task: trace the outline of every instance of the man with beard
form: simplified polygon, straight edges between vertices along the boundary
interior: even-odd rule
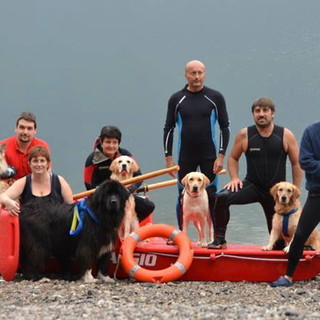
[[[292,179],[294,184],[299,188],[302,177],[302,171],[300,167],[298,159],[299,155],[299,150],[297,142],[292,132],[286,128],[281,127],[274,124],[275,104],[270,98],[262,97],[254,101],[252,105],[252,112],[255,125],[240,130],[237,135],[231,152],[228,158],[228,168],[231,180],[225,185],[224,189],[217,194],[214,210],[214,241],[208,245],[208,249],[219,249],[226,248],[227,244],[225,238],[226,231],[230,216],[229,206],[235,204],[246,204],[259,202],[264,210],[269,233],[272,228],[272,219],[274,212],[274,201],[269,192],[270,189],[275,183],[286,180],[286,160],[288,155],[291,163],[292,171]],[[239,159],[243,152],[246,156],[247,170],[245,179],[242,182],[239,177]]]
[[[36,118],[34,114],[30,112],[22,112],[19,116],[16,122],[16,127],[15,129],[16,135],[0,141],[0,145],[5,144],[5,154],[6,160],[8,164],[11,168],[13,167],[16,172],[14,179],[17,180],[31,173],[28,163],[28,156],[31,149],[36,146],[42,146],[50,150],[47,142],[43,140],[36,138],[35,135],[37,131],[37,125]]]

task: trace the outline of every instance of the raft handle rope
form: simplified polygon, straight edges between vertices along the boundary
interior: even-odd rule
[[[272,261],[279,262],[288,261],[288,259],[284,259],[278,258],[280,259],[270,258],[264,258],[248,257],[236,255],[233,255],[222,253],[215,256],[215,259],[224,257],[227,258],[231,258],[247,260],[260,261]],[[172,257],[177,257],[177,255],[175,254],[169,254],[156,252],[148,251],[149,254],[155,254],[153,255]],[[305,261],[309,261],[317,256],[319,256],[320,254],[315,254],[313,255],[307,255],[311,258],[302,258],[298,261],[304,262]],[[195,256],[194,254],[193,259],[204,260],[211,260],[210,256],[204,257],[206,256]]]

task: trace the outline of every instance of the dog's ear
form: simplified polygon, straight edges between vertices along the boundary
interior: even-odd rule
[[[276,202],[277,198],[277,193],[278,187],[280,183],[275,184],[270,190],[270,193]]]
[[[207,176],[203,174],[203,178],[204,184],[205,187],[209,185],[210,181]]]
[[[301,193],[299,189],[296,185],[293,185],[293,199],[294,201],[299,198],[299,197]]]
[[[188,178],[189,174],[188,174],[186,175],[185,175],[183,179],[182,178],[181,182],[184,187],[187,183]]]
[[[135,160],[133,158],[132,169],[133,173],[137,172],[139,170],[139,166]]]
[[[115,172],[117,171],[117,159],[114,159],[109,167],[110,171]]]

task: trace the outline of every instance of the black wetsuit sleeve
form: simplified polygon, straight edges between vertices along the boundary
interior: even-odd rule
[[[168,105],[166,119],[164,127],[163,141],[164,149],[165,156],[171,156],[172,154],[173,142],[173,136],[175,127],[176,119],[177,99],[173,96],[168,100]]]
[[[230,123],[228,115],[225,100],[224,98],[221,94],[217,105],[218,111],[218,122],[220,130],[219,144],[219,148],[218,153],[225,155],[229,142],[230,136],[230,130],[229,125]]]

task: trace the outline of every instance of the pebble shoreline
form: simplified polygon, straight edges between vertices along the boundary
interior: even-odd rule
[[[0,319],[29,319],[40,320],[62,319],[66,320],[77,319],[137,319],[142,320],[165,319],[272,319],[320,319],[320,276],[311,280],[296,282],[289,288],[272,288],[266,283],[232,282],[184,282],[178,281],[164,284],[139,283],[132,280],[119,280],[106,283],[100,282],[89,284],[81,282],[69,282],[61,280],[52,280],[45,278],[36,282],[17,279],[11,282],[6,282],[0,278]]]

